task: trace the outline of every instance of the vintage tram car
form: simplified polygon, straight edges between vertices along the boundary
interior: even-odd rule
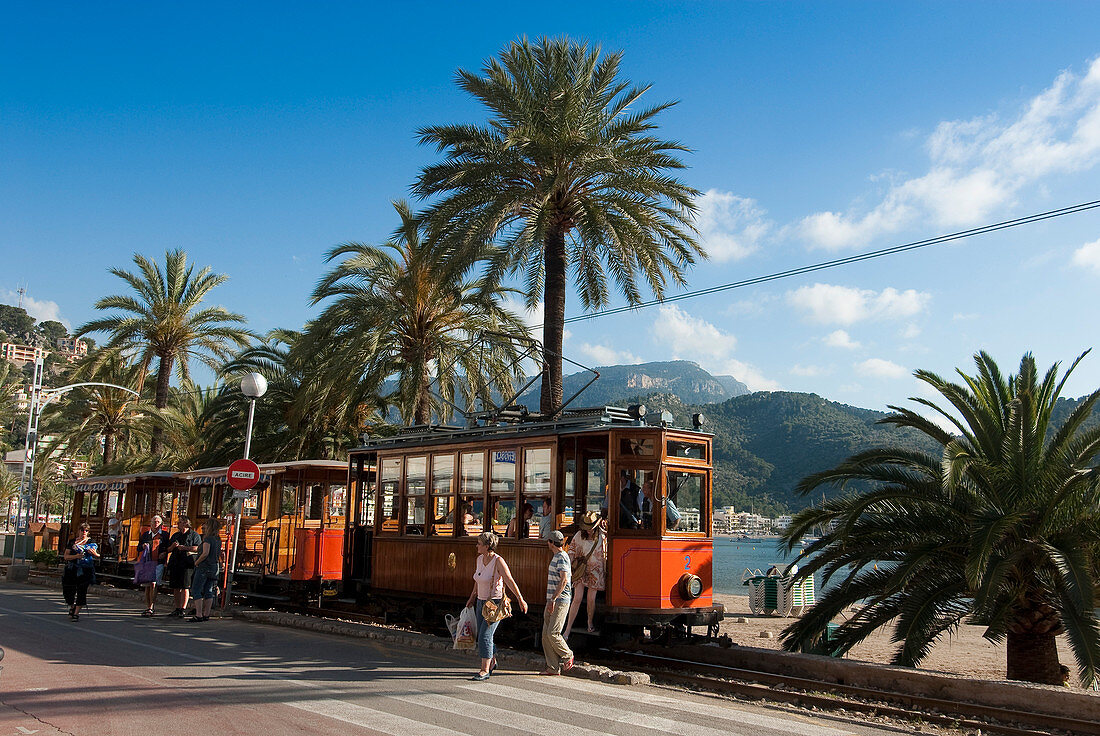
[[[349,462],[307,461],[261,465],[261,484],[243,500],[242,530],[236,535],[239,563],[232,588],[233,596],[256,604],[311,603],[404,619],[440,621],[440,611],[453,611],[471,593],[477,535],[489,529],[501,537],[499,548],[535,615],[527,620],[535,624],[543,602],[549,551],[542,537],[553,528],[571,538],[586,511],[605,519],[607,541],[606,586],[597,603],[597,623],[602,636],[668,635],[703,626],[715,633],[724,611],[712,598],[712,437],[698,428],[675,428],[667,413],[647,423],[643,407],[568,410],[555,420],[496,420],[473,427],[413,427],[389,437],[371,439],[349,453]],[[123,509],[123,537],[118,564],[120,578],[126,576],[126,560],[136,557],[136,539],[156,511],[170,524],[172,513],[189,513],[196,528],[207,515],[224,515],[235,507],[223,467],[179,473],[153,473],[78,481],[73,521],[88,520],[103,531],[111,510]]]

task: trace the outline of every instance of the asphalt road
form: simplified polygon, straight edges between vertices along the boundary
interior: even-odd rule
[[[141,619],[136,608],[116,599],[92,597],[79,622],[71,622],[58,590],[0,583],[0,645],[6,653],[0,674],[0,735],[147,736],[164,733],[215,734],[386,734],[408,736],[543,734],[557,736],[596,734],[710,736],[720,733],[740,735],[834,736],[896,732],[784,712],[660,688],[615,686],[573,677],[548,678],[501,668],[485,683],[469,681],[475,667],[471,656],[416,649],[226,619],[197,624],[165,618]]]

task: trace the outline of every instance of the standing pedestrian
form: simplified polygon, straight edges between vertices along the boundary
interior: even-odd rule
[[[157,561],[155,581],[143,584],[145,596],[146,609],[141,616],[153,617],[157,583],[163,580],[164,569],[167,560],[170,535],[168,530],[163,526],[162,517],[156,513],[152,518],[149,530],[142,533],[139,539],[139,556],[143,551],[148,554],[149,558]]]
[[[477,626],[477,643],[481,664],[479,671],[472,679],[479,681],[486,680],[497,666],[494,654],[494,635],[500,620],[490,623],[485,620],[483,610],[486,601],[491,600],[498,606],[502,603],[505,583],[513,592],[521,611],[526,613],[528,608],[505,560],[495,552],[500,538],[494,532],[482,532],[477,539],[476,548],[478,553],[474,578],[473,589],[466,607],[473,607]]]
[[[90,527],[86,522],[78,526],[77,536],[65,551],[63,557],[65,563],[62,579],[62,586],[64,598],[69,607],[70,619],[78,622],[80,609],[85,606],[88,587],[94,582],[95,570],[94,572],[95,559],[100,557],[97,544],[90,539]]]
[[[191,596],[194,600],[195,612],[190,622],[202,622],[208,620],[213,607],[216,586],[220,569],[221,540],[219,536],[221,520],[211,517],[203,525],[203,535],[198,555],[195,560],[194,576],[191,586]]]
[[[177,531],[170,537],[168,545],[168,557],[166,565],[169,587],[173,590],[175,607],[170,617],[182,618],[188,605],[189,592],[194,566],[194,557],[202,542],[198,533],[191,529],[189,518],[181,515],[177,522]]]
[[[548,667],[539,674],[544,675],[558,675],[574,666],[574,655],[561,633],[569,610],[570,600],[571,566],[569,558],[563,549],[564,545],[564,536],[560,530],[552,530],[548,536],[547,543],[552,555],[548,568],[547,589],[547,596],[542,635],[542,644]]]

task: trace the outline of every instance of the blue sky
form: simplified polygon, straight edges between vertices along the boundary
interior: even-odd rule
[[[107,267],[130,267],[133,252],[155,257],[181,246],[195,262],[231,276],[214,301],[247,316],[254,331],[299,326],[313,314],[307,297],[326,267],[321,254],[344,240],[382,242],[397,224],[389,201],[402,197],[433,151],[416,145],[414,130],[425,124],[484,121],[484,115],[452,82],[456,68],[475,69],[517,36],[567,35],[624,51],[623,76],[653,85],[649,100],[680,100],[660,121],[662,133],[693,148],[683,180],[702,191],[700,231],[713,260],[688,273],[692,290],[1100,198],[1100,5],[1092,3],[586,3],[523,7],[513,4],[235,4],[7,4],[0,37],[0,301],[14,304],[16,288],[26,287],[30,313],[75,326],[93,317],[96,298],[124,290]],[[910,374],[919,367],[947,374],[985,348],[1008,370],[1030,349],[1042,365],[1070,360],[1096,343],[1094,296],[1100,283],[1100,210],[899,256],[569,326],[566,355],[586,365],[684,358],[745,381],[754,389],[811,391],[847,403],[878,409],[924,392]],[[1100,386],[1100,353],[1085,360],[1067,389],[1075,397]]]

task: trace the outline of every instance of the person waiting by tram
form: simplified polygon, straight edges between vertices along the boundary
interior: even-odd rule
[[[175,607],[170,617],[182,618],[188,605],[190,584],[192,580],[194,565],[194,556],[202,542],[201,538],[190,526],[190,522],[188,516],[179,516],[177,523],[177,531],[170,537],[168,545],[168,559],[166,565],[169,586],[174,592]]]
[[[605,589],[607,547],[606,540],[599,513],[595,511],[589,511],[580,519],[580,529],[571,541],[568,552],[572,564],[573,596],[565,628],[564,637],[568,639],[582,602],[587,591],[587,631],[591,633],[595,631],[594,620],[596,593]]]
[[[69,611],[70,618],[74,621],[79,620],[80,609],[87,604],[87,589],[95,581],[95,559],[100,558],[97,544],[90,539],[90,527],[86,522],[79,525],[76,538],[65,550],[63,557],[65,563],[62,579],[62,588],[65,601],[70,606]]]
[[[159,514],[152,517],[150,529],[142,533],[139,539],[139,555],[143,552],[147,553],[150,559],[155,559],[157,563],[155,579],[151,582],[143,584],[145,597],[146,609],[141,616],[149,617],[153,616],[156,596],[156,587],[163,579],[165,565],[167,560],[170,535],[169,531],[163,526],[162,518]]]
[[[195,566],[190,592],[194,602],[194,615],[189,621],[196,622],[207,621],[212,611],[220,568],[221,540],[219,536],[221,520],[212,516],[204,522],[202,542],[194,562]]]
[[[484,619],[483,608],[487,600],[493,600],[495,604],[500,604],[505,591],[505,585],[514,593],[517,604],[522,612],[527,613],[528,606],[512,576],[506,562],[496,551],[499,538],[494,532],[485,531],[478,536],[476,545],[477,555],[473,588],[467,603],[467,607],[473,607],[477,626],[477,646],[481,664],[479,671],[472,679],[478,681],[485,681],[496,667],[494,640],[495,631],[500,622],[489,623]]]

